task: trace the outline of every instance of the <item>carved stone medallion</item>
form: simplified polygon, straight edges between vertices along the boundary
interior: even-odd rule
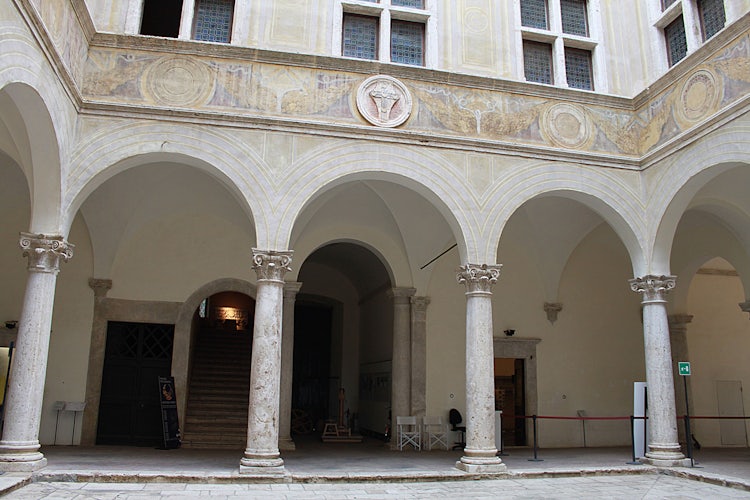
[[[412,99],[406,87],[399,81],[389,76],[378,75],[369,78],[360,85],[356,99],[357,107],[361,115],[371,124],[382,127],[395,127],[404,123],[410,116],[412,109]]]
[[[142,77],[141,88],[146,98],[153,101],[157,104],[178,107],[184,107],[200,105],[206,102],[213,92],[213,84],[209,68],[205,64],[186,57],[165,57],[156,61],[149,66]]]
[[[564,103],[562,104],[556,104],[550,107],[544,112],[540,118],[541,131],[547,140],[558,146],[569,148],[579,148],[586,147],[592,138],[592,125],[585,112],[580,107]]]
[[[716,76],[708,70],[702,69],[692,74],[684,83],[680,91],[675,108],[677,121],[685,128],[693,125],[716,111],[722,98],[722,87],[718,84]]]

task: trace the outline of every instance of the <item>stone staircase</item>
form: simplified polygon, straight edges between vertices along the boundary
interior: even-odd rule
[[[231,331],[212,329],[199,332],[193,355],[193,361],[182,441],[182,447],[206,449],[231,449],[244,450],[246,442],[250,377],[252,331]]]

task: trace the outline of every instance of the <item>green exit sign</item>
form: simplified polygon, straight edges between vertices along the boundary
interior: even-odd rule
[[[678,362],[678,369],[679,375],[685,376],[689,376],[691,375],[691,371],[690,362]]]

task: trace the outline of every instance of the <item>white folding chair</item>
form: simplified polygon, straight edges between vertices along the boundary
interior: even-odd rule
[[[446,450],[448,450],[448,435],[449,431],[447,423],[443,423],[443,420],[441,416],[424,416],[422,422],[422,429],[424,437],[424,441],[423,442],[427,450],[432,450],[433,447],[442,447]]]
[[[405,446],[411,445],[415,450],[420,451],[421,449],[421,430],[417,421],[417,417],[413,416],[397,416],[397,425],[398,447],[401,452]]]

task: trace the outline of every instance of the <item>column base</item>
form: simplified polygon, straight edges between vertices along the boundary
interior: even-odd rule
[[[279,438],[278,446],[280,451],[294,451],[296,450],[296,446],[294,442],[291,438],[281,438],[280,440]]]
[[[47,460],[41,452],[38,452],[38,445],[33,451],[26,449],[16,449],[11,445],[0,445],[0,471],[9,472],[32,472],[44,468],[47,464]]]
[[[692,463],[690,459],[685,457],[679,450],[679,447],[675,450],[670,447],[663,449],[652,449],[646,453],[642,460],[644,463],[658,467],[690,467]]]
[[[458,469],[468,473],[485,474],[502,474],[507,472],[507,466],[500,458],[495,455],[496,450],[492,450],[492,455],[480,455],[468,454],[457,461],[455,467]],[[468,453],[469,450],[464,451]]]
[[[240,461],[239,473],[242,475],[252,475],[265,477],[272,476],[283,476],[286,472],[283,459],[279,457],[278,453],[265,455],[256,453],[249,453],[246,451],[244,456]]]

